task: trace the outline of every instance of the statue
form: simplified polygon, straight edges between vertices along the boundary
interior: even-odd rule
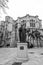
[[[26,24],[25,24],[21,25],[21,27],[19,29],[19,36],[20,42],[24,42],[22,43],[26,42]]]

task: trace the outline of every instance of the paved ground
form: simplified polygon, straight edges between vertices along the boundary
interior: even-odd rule
[[[0,65],[10,65],[14,62],[16,61],[17,49],[15,48],[0,48]],[[43,65],[43,48],[34,48],[32,49],[28,49],[28,56],[29,60],[26,62],[21,64],[24,65]]]
[[[9,65],[7,64],[11,65],[15,60],[16,54],[17,49],[13,48],[0,48],[0,65],[2,64],[3,65],[7,65],[5,64]]]
[[[21,64],[24,65],[43,65],[43,48],[34,48],[36,49],[31,49],[28,51],[28,55],[29,61],[25,63]]]

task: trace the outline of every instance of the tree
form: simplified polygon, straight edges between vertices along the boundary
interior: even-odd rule
[[[38,45],[38,39],[40,42],[41,38],[40,35],[41,33],[39,31],[35,30],[34,32],[37,43],[37,47]],[[41,43],[40,44],[41,46]]]
[[[35,37],[33,32],[34,31],[30,32],[28,36],[31,36],[30,40],[30,42],[32,37],[33,39],[33,47],[34,45],[34,41]]]
[[[4,13],[6,13],[5,8],[8,8],[7,2],[9,1],[7,0],[0,0],[0,9],[2,9]]]

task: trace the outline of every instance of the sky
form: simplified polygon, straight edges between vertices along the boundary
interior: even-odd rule
[[[13,17],[14,21],[15,19],[16,21],[17,17],[21,17],[26,15],[27,14],[34,15],[32,16],[38,15],[39,17],[42,21],[42,28],[43,26],[43,0],[9,0],[8,4],[9,8],[10,9],[6,9],[7,14],[4,14],[3,11],[1,15],[3,20],[5,16],[8,15],[12,17]]]

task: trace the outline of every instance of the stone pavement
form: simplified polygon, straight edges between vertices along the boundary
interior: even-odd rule
[[[43,48],[34,48],[36,49],[31,49],[28,51],[28,55],[29,61],[21,64],[24,65],[43,65]]]
[[[16,63],[17,50],[17,48],[0,48],[0,65],[12,65],[15,61]],[[29,60],[26,62],[22,63],[22,65],[43,65],[43,48],[31,48],[33,49],[28,49],[28,56]],[[14,63],[14,65],[15,65],[15,64]]]
[[[13,61],[14,63],[16,59],[15,60],[16,54],[16,49],[14,48],[0,48],[0,65],[12,65]]]

